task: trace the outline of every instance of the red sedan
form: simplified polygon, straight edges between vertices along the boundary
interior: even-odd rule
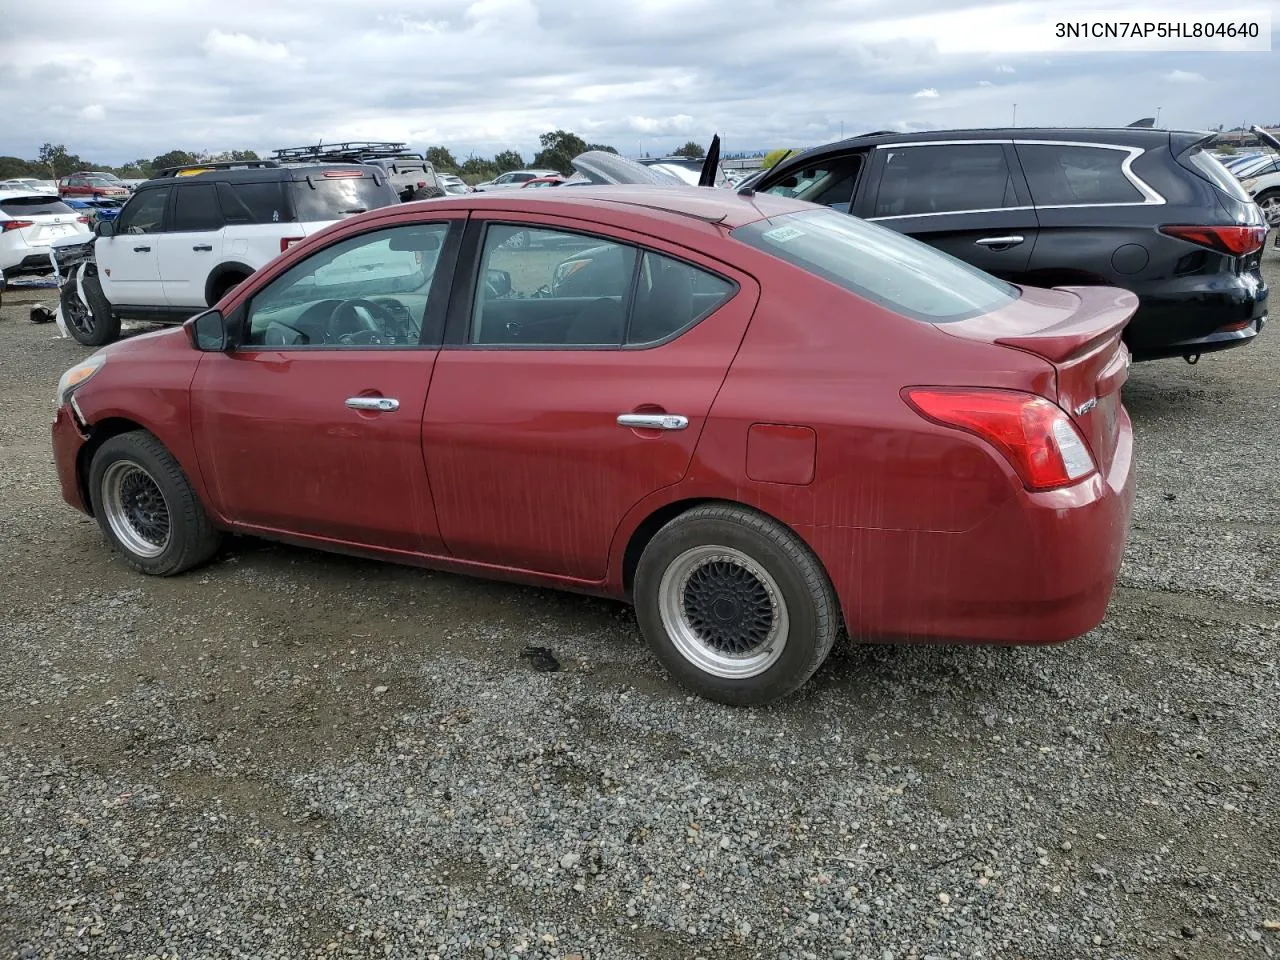
[[[1103,619],[1128,534],[1132,497],[1132,427],[1120,397],[1130,358],[1119,338],[1137,298],[1117,288],[1019,289],[898,233],[819,206],[767,195],[638,186],[477,194],[368,211],[300,242],[185,325],[110,344],[67,372],[58,387],[53,445],[65,500],[96,517],[109,543],[140,571],[173,576],[211,560],[224,530],[407,563],[629,599],[652,650],[684,685],[721,702],[758,705],[792,693],[818,669],[842,629],[857,640],[1052,643],[1082,635]],[[537,247],[507,243],[519,231],[537,235]]]

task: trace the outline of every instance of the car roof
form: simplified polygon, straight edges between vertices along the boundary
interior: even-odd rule
[[[1173,136],[1189,144],[1213,133],[1208,131],[1131,127],[994,127],[985,128],[948,129],[913,132],[878,131],[851,137],[798,151],[783,159],[774,169],[790,168],[802,161],[836,152],[884,145],[938,143],[959,141],[1000,140],[1090,141],[1117,145],[1149,148],[1169,143]]]
[[[19,189],[0,189],[0,200],[18,198],[30,198],[35,197],[61,201],[64,199],[56,193],[45,190]]]
[[[612,214],[649,215],[667,219],[700,221],[731,229],[763,219],[799,211],[821,209],[810,203],[767,194],[742,195],[727,189],[695,186],[607,185],[590,184],[571,191],[519,191],[471,194],[411,202],[392,209],[412,209],[419,205],[424,209],[462,208],[480,210],[538,212],[592,220],[613,220]]]

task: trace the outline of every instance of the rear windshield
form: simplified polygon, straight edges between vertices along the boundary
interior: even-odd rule
[[[1195,148],[1185,158],[1188,163],[1205,178],[1235,199],[1247,203],[1253,201],[1233,174],[1225,168],[1217,158],[1203,148]]]
[[[0,211],[11,216],[34,215],[72,214],[76,211],[56,196],[40,196],[12,197],[0,199]]]
[[[370,177],[325,177],[321,175],[313,175],[306,180],[294,181],[290,183],[297,222],[305,222],[335,220],[387,205],[399,198],[385,183],[379,184]]]
[[[815,210],[789,214],[735,228],[730,236],[842,287],[870,301],[917,320],[932,323],[958,321],[998,309],[1020,298],[1020,289],[924,243],[880,225],[830,210]]]

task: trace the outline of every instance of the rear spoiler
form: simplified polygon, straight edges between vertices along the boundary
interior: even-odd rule
[[[1176,158],[1198,147],[1207,149],[1218,139],[1219,133],[1212,131],[1207,132],[1199,131],[1169,131],[1169,144],[1171,152]]]

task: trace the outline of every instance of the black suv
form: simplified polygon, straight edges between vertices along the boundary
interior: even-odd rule
[[[1208,150],[1213,134],[1130,127],[954,130],[914,134],[876,132],[798,153],[742,183],[739,188],[780,194],[834,207],[914,237],[1013,283],[1044,287],[1073,284],[1117,285],[1139,294],[1140,307],[1123,334],[1135,360],[1183,357],[1193,362],[1200,354],[1250,343],[1265,326],[1268,289],[1259,271],[1267,224],[1259,208]]]

